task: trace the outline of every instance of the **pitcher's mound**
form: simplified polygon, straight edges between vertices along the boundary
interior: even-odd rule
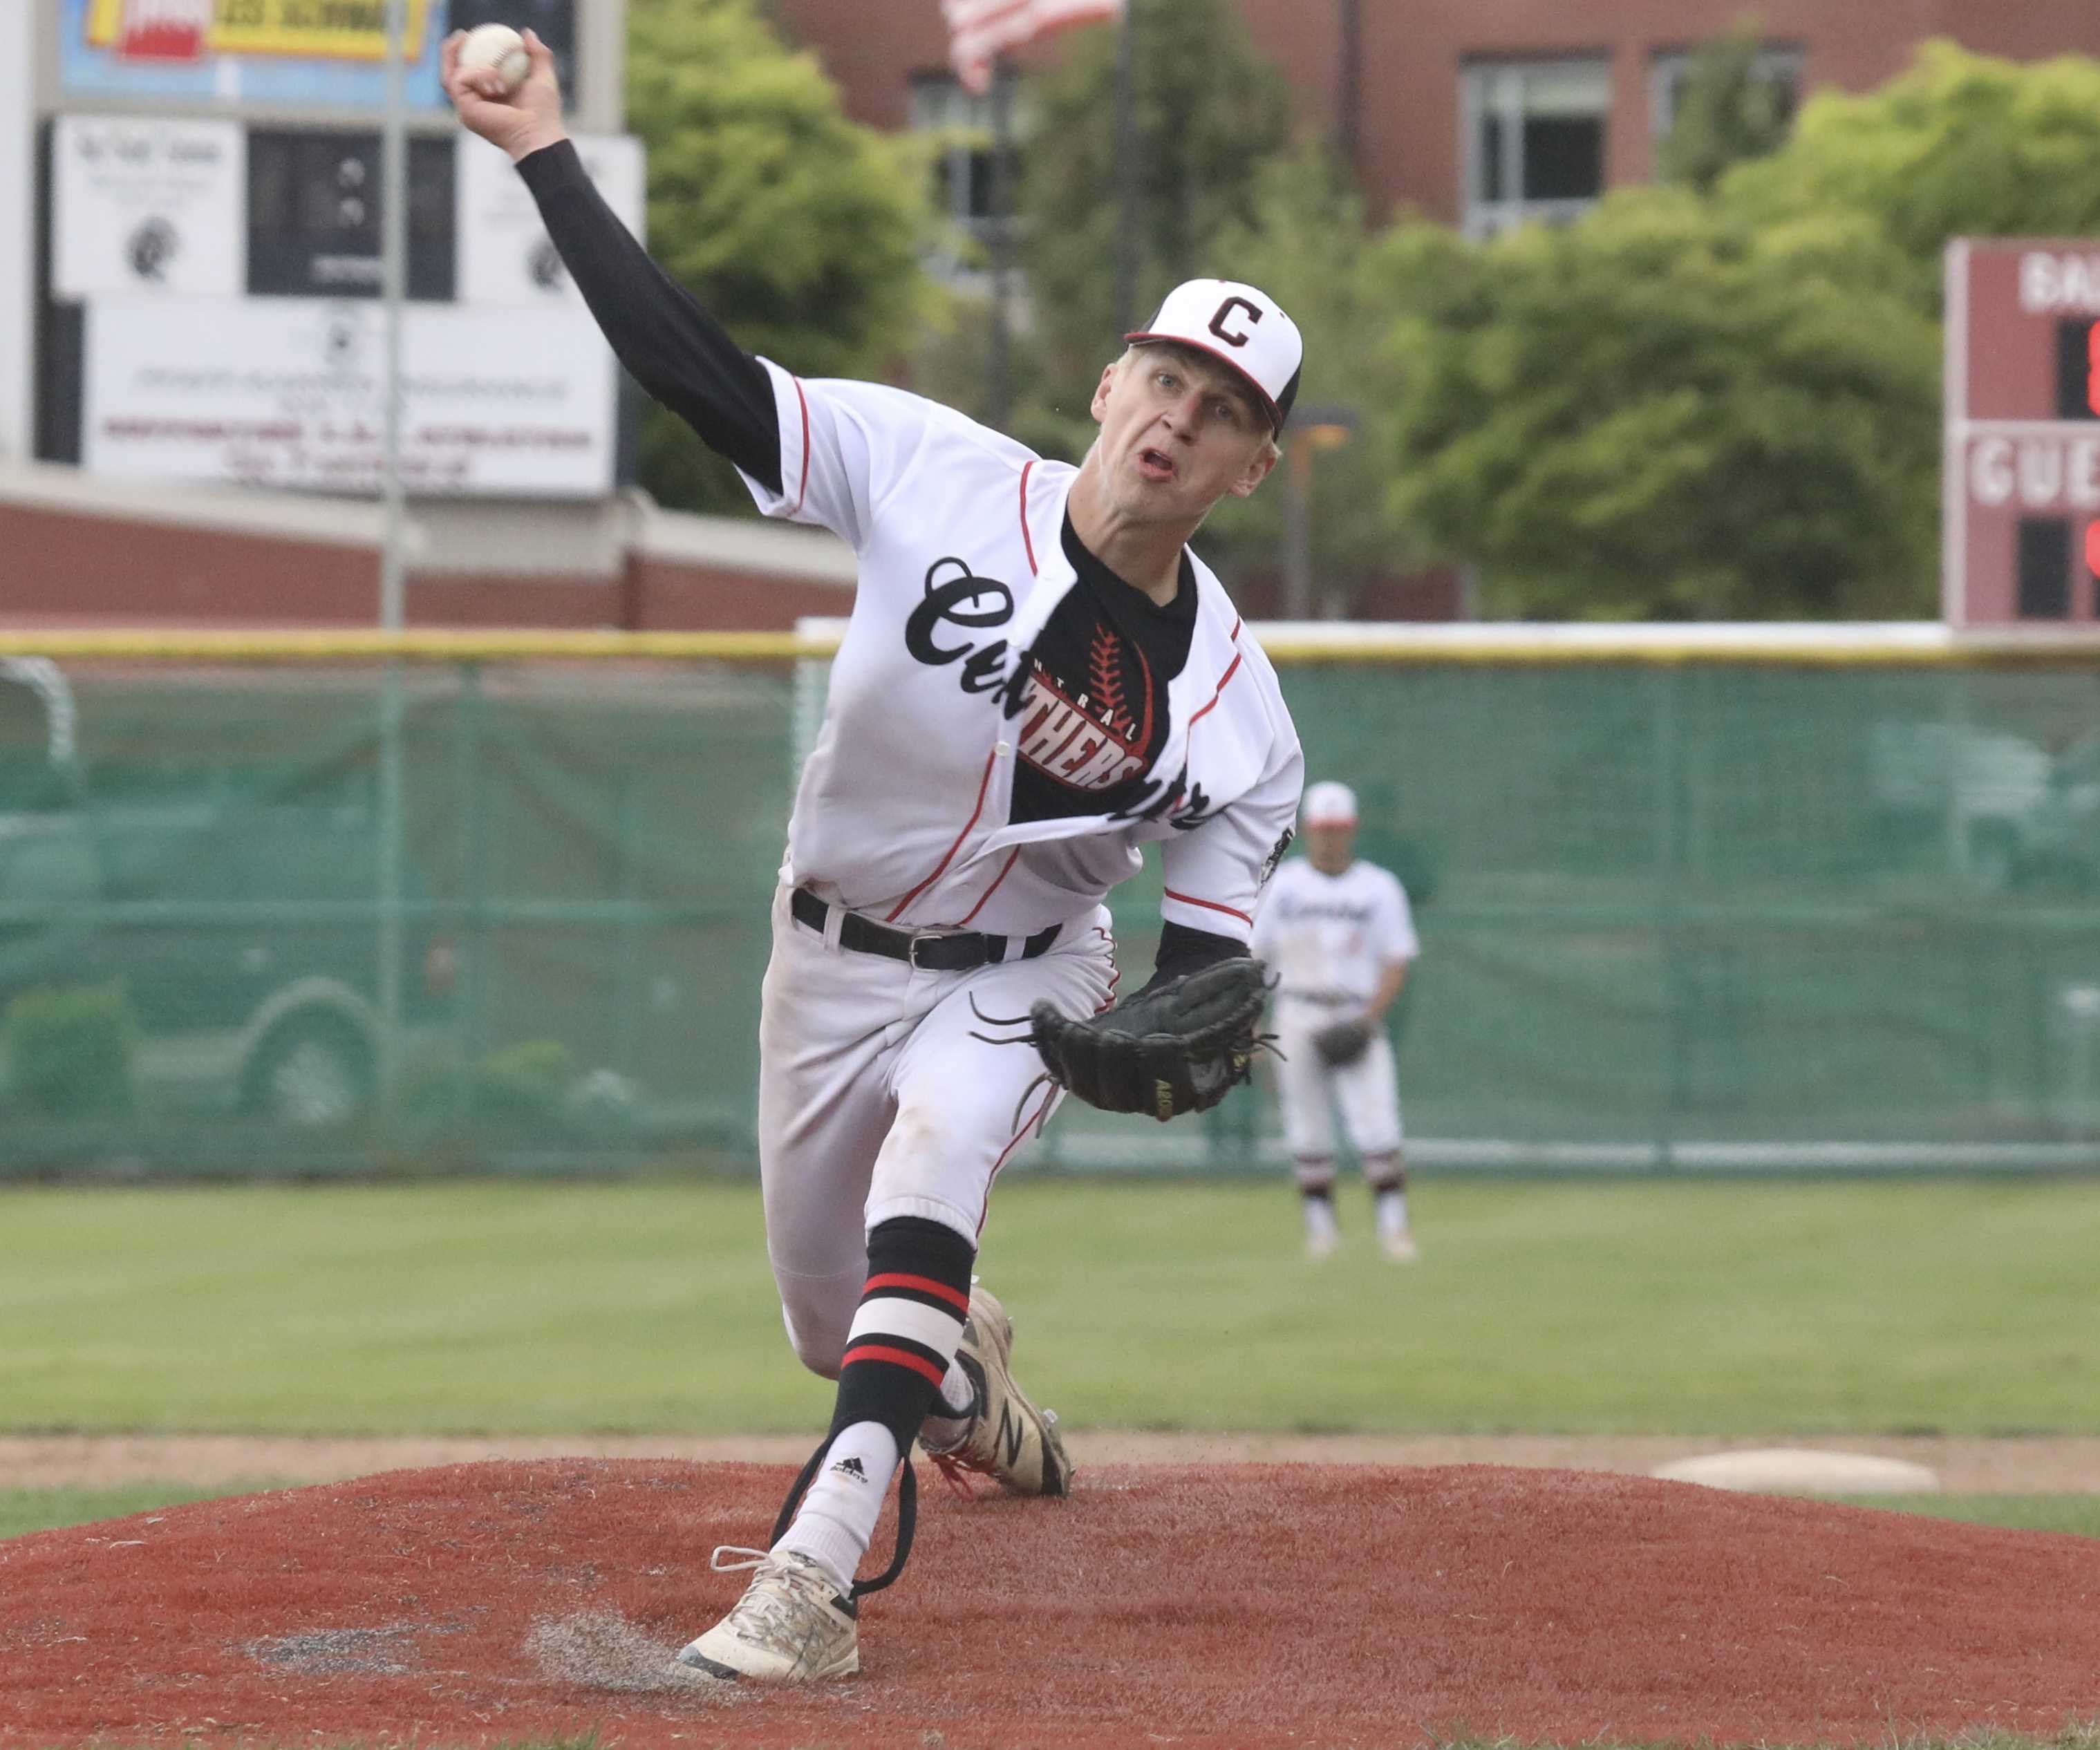
[[[732,1603],[743,1578],[707,1571],[713,1545],[761,1543],[792,1473],[779,1467],[582,1461],[458,1466],[214,1502],[0,1543],[0,1741],[11,1744],[349,1742],[465,1746],[591,1733],[624,1747],[810,1745],[1379,1747],[1462,1735],[1540,1741],[1882,1743],[1977,1726],[2045,1735],[2100,1714],[2100,1543],[1617,1476],[1479,1466],[1423,1470],[1256,1466],[1085,1472],[1070,1501],[960,1501],[928,1488],[915,1554],[903,1583],[863,1606],[861,1678],[806,1691],[715,1687],[673,1672],[669,1655]]]

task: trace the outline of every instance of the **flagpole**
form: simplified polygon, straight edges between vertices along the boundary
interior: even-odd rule
[[[1017,203],[1013,171],[1012,66],[1006,55],[999,55],[993,65],[991,93],[994,130],[991,196],[993,278],[985,421],[996,428],[1003,426],[1012,408],[1012,391],[1011,304]]]
[[[1140,319],[1138,307],[1140,148],[1138,130],[1136,14],[1139,0],[1124,0],[1119,24],[1116,68],[1114,138],[1117,163],[1117,240],[1114,267],[1114,333],[1118,337],[1135,331]]]
[[[404,306],[407,289],[408,205],[405,63],[408,0],[387,0],[386,104],[382,134],[382,241],[384,396],[381,490],[382,505],[379,616],[382,630],[398,633],[405,624],[404,493],[403,471]],[[390,657],[382,668],[377,799],[377,906],[374,1083],[382,1121],[390,1119],[398,1077],[403,1007],[404,892],[403,807],[404,791],[402,678],[399,661]]]
[[[1362,35],[1361,0],[1339,0],[1336,139],[1339,155],[1352,186],[1360,183]]]

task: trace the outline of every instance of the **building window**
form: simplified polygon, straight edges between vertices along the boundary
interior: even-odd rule
[[[999,223],[995,183],[996,95],[1011,105],[1014,136],[1022,138],[1018,74],[1006,68],[998,76],[1004,83],[1004,94],[972,95],[947,73],[924,73],[913,77],[911,90],[911,127],[932,147],[934,210],[946,219],[949,233],[934,269],[949,277],[963,276],[986,266]],[[1015,187],[1008,200],[1017,197],[1021,155],[1016,148],[1009,170]]]
[[[1659,51],[1652,58],[1650,75],[1651,142],[1657,147],[1668,138],[1677,121],[1693,60],[1692,51]],[[1754,64],[1755,76],[1774,88],[1779,115],[1789,127],[1798,108],[1804,55],[1799,46],[1773,46],[1760,50]]]
[[[1599,59],[1471,64],[1464,71],[1462,110],[1465,132],[1463,224],[1470,236],[1489,236],[1531,218],[1559,223],[1579,214],[1604,191],[1607,124],[1611,103],[1610,62]]]

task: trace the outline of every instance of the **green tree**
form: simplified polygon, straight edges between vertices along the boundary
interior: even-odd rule
[[[1789,147],[1771,157],[1737,167],[1719,183],[1717,198],[1740,223],[1765,227],[1844,218],[1886,244],[1900,260],[1900,288],[1919,308],[1938,313],[1944,244],[1957,236],[2091,236],[2100,232],[2100,60],[2073,55],[2029,65],[1968,53],[1949,42],[1926,43],[1908,72],[1868,95],[1819,94],[1806,105]]]
[[[917,251],[925,221],[921,179],[907,146],[849,122],[813,55],[788,51],[748,0],[631,0],[629,29],[629,123],[648,148],[648,236],[652,254],[717,315],[743,346],[807,375],[876,375],[907,342],[925,296]],[[652,405],[643,418],[642,482],[662,503],[680,508],[748,511],[750,502],[727,465],[712,456],[676,417]]]
[[[1877,617],[1930,611],[1939,343],[1932,322],[1887,288],[1886,254],[1844,223],[1797,223],[1764,232],[1731,221],[1686,191],[1639,189],[1611,197],[1580,224],[1524,229],[1481,246],[1427,224],[1401,226],[1372,253],[1368,293],[1394,312],[1382,364],[1396,413],[1383,443],[1390,509],[1421,557],[1482,562],[1490,611],[1553,619]]]
[[[1233,0],[1131,0],[1139,61],[1138,121],[1140,195],[1137,234],[1140,319],[1175,283],[1198,274],[1226,271],[1213,246],[1227,227],[1253,220],[1258,171],[1290,141],[1289,96],[1280,73],[1255,53]],[[1071,57],[1028,94],[1030,123],[1020,205],[1028,231],[1025,261],[1044,373],[1043,389],[1012,422],[1017,436],[1052,452],[1075,456],[1091,439],[1087,407],[1097,373],[1115,350],[1114,303],[1118,220],[1114,32],[1097,30],[1077,37]]]
[[[1289,311],[1305,338],[1306,355],[1298,405],[1305,410],[1339,409],[1354,417],[1357,430],[1348,444],[1321,452],[1306,471],[1316,597],[1345,604],[1354,584],[1390,569],[1399,531],[1383,500],[1383,456],[1379,439],[1388,415],[1380,397],[1365,394],[1364,368],[1379,344],[1388,316],[1368,298],[1364,262],[1370,240],[1362,198],[1323,145],[1314,144],[1268,161],[1257,170],[1251,218],[1224,226],[1211,249],[1216,269],[1260,287]],[[1270,569],[1280,565],[1292,457],[1289,456],[1252,498],[1222,503],[1203,531],[1202,553],[1229,575],[1244,568]],[[1291,428],[1302,438],[1306,421],[1301,415]]]
[[[1758,69],[1761,39],[1754,20],[1746,20],[1733,31],[1701,48],[1691,60],[1672,130],[1658,148],[1657,172],[1661,180],[1687,184],[1703,194],[1710,191],[1723,173],[1736,164],[1768,156],[1785,143],[1793,109],[1790,86],[1771,78]]]
[[[1812,98],[1785,147],[1725,170],[1705,199],[1692,187],[1621,192],[1577,224],[1475,245],[1436,227],[1402,226],[1370,254],[1367,296],[1391,310],[1379,381],[1394,411],[1380,447],[1392,480],[1385,500],[1418,557],[1481,561],[1491,611],[1561,617],[1873,617],[1931,613],[1937,521],[1940,262],[1947,240],[1961,235],[2092,235],[2100,224],[2100,62],[2073,57],[2024,66],[1931,43],[1907,72],[1874,93]]]

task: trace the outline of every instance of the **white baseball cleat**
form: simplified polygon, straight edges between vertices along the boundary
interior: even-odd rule
[[[838,1589],[818,1563],[792,1550],[759,1551],[723,1547],[716,1549],[711,1565],[717,1572],[757,1569],[740,1600],[721,1621],[687,1645],[677,1656],[677,1663],[714,1679],[783,1684],[814,1682],[858,1673],[857,1604]],[[725,1554],[750,1559],[724,1563]]]
[[[964,1432],[955,1445],[941,1449],[920,1443],[934,1462],[964,1492],[968,1490],[960,1473],[973,1472],[993,1477],[1007,1492],[1018,1495],[1060,1497],[1069,1493],[1072,1470],[1052,1412],[1038,1409],[1015,1383],[1011,1370],[1012,1323],[997,1298],[980,1287],[973,1287],[956,1359],[975,1389],[976,1403]]]
[[[1418,1261],[1419,1250],[1410,1231],[1402,1230],[1383,1236],[1381,1244],[1385,1255],[1388,1259],[1398,1263],[1414,1263]]]
[[[1340,1245],[1340,1236],[1338,1232],[1332,1230],[1321,1230],[1308,1232],[1305,1241],[1305,1252],[1308,1259],[1316,1261],[1323,1261],[1335,1255]]]

